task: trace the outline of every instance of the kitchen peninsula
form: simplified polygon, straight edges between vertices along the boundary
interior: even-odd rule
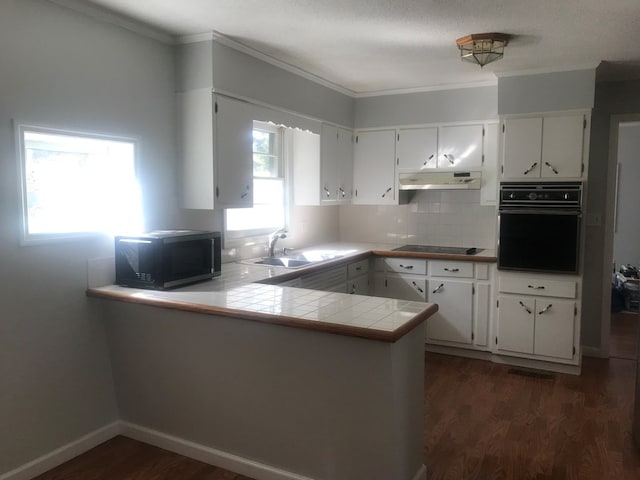
[[[424,356],[425,320],[437,311],[437,304],[311,290],[255,282],[273,281],[277,274],[291,275],[290,269],[232,263],[223,265],[223,278],[175,290],[159,292],[111,286],[88,289],[88,296],[116,301],[103,302],[123,431],[129,436],[257,478],[308,479],[423,479],[427,476],[423,462],[424,422]],[[359,261],[372,252],[356,249],[347,256],[327,263],[332,264]]]

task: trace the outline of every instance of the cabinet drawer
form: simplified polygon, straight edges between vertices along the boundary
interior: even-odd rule
[[[388,272],[407,273],[419,275],[426,275],[427,267],[427,261],[422,259],[402,258],[389,257],[391,258],[384,258],[386,270]]]
[[[473,263],[469,262],[450,261],[440,260],[433,260],[429,262],[430,266],[430,275],[433,276],[452,277],[473,278]]]
[[[532,277],[506,276],[499,276],[499,292],[531,295],[567,298],[576,298],[577,284],[575,281],[567,280],[556,280]]]
[[[352,279],[365,274],[369,272],[369,259],[365,259],[348,265],[348,279]]]

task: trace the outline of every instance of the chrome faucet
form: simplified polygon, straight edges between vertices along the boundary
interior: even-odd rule
[[[270,234],[268,238],[268,253],[269,257],[275,257],[275,247],[278,239],[283,239],[287,237],[287,229],[281,228]]]

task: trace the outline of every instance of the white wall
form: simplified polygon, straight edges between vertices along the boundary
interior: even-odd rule
[[[640,204],[640,189],[637,184],[640,179],[640,122],[620,124],[618,144],[618,181],[617,196],[618,200],[614,240],[614,262],[618,268],[622,264],[640,265],[640,216],[637,209]]]
[[[18,185],[12,119],[72,128],[138,136],[141,142],[141,172],[149,227],[160,227],[169,224],[174,210],[174,146],[173,49],[123,29],[102,23],[44,0],[2,0],[0,19],[0,306],[0,475],[114,421],[118,417],[104,327],[95,306],[85,298],[87,258],[112,255],[112,238],[102,238],[40,246],[20,247],[18,241],[20,219]]]

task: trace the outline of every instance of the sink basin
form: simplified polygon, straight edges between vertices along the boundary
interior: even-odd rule
[[[264,265],[281,266],[289,268],[295,268],[304,266],[312,263],[311,261],[284,257],[268,257],[252,262],[255,264]]]

